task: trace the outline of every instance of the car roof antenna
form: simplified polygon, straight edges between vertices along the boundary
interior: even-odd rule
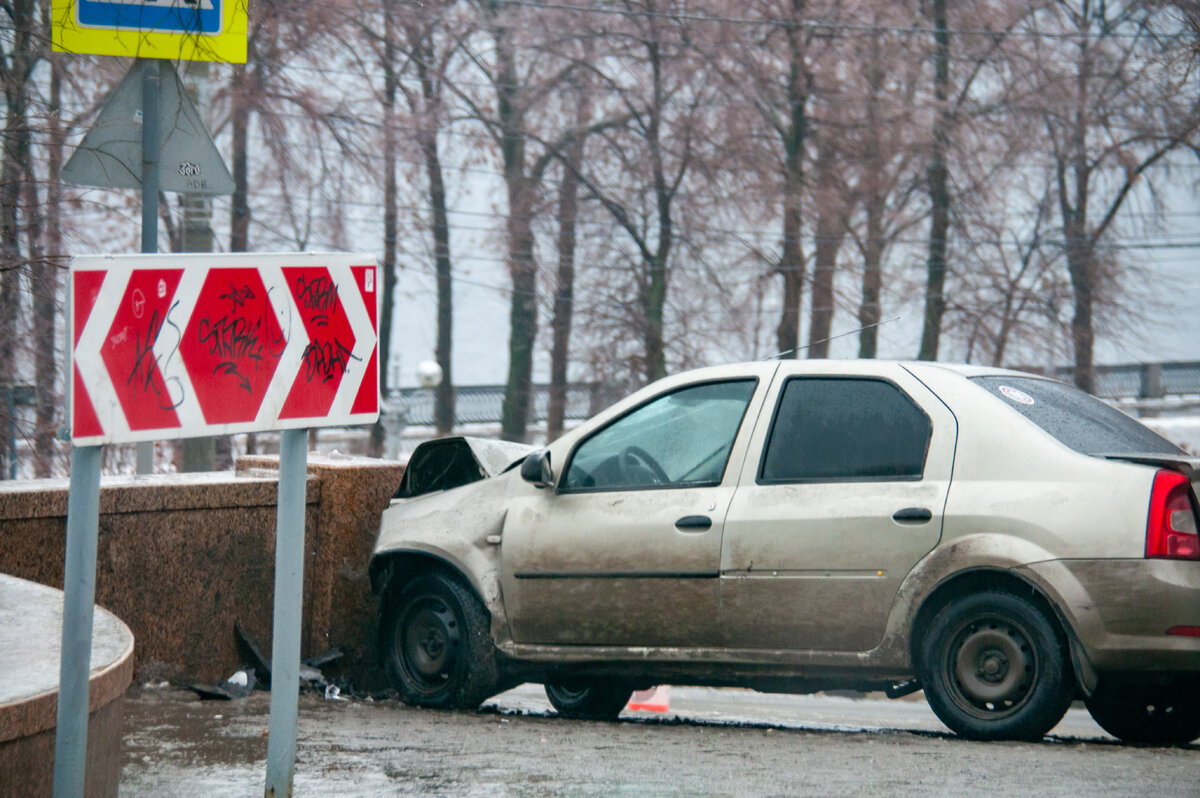
[[[792,354],[805,350],[816,344],[821,343],[856,334],[868,329],[899,320],[903,316],[897,316],[884,320],[820,340],[795,348],[786,350],[764,358],[763,361],[767,361],[776,359],[780,359]]]

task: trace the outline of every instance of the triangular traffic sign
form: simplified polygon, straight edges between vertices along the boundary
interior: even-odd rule
[[[111,188],[140,188],[142,163],[142,70],[147,62],[140,60],[135,62],[102,108],[97,119],[63,169],[62,178],[71,184]],[[159,91],[160,131],[159,178],[161,190],[180,193],[213,195],[232,194],[234,182],[206,127],[185,90],[173,64],[163,61]],[[159,62],[150,61],[149,68],[160,68]]]

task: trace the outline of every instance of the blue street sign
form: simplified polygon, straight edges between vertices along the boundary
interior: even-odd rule
[[[89,27],[120,30],[154,31],[214,35],[221,32],[222,20],[222,3],[227,0],[77,0],[78,25]]]

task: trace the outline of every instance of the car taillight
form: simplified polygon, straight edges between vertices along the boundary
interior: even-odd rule
[[[1185,475],[1176,471],[1160,470],[1156,475],[1153,485],[1147,525],[1146,546],[1146,557],[1182,559],[1200,559],[1200,536],[1197,529],[1196,516],[1190,496],[1190,483]]]

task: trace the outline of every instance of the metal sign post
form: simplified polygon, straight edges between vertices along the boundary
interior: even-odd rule
[[[159,193],[159,122],[160,70],[159,61],[151,59],[139,59],[142,79],[142,126],[141,203],[141,252],[148,254],[157,253]],[[136,456],[136,473],[140,475],[153,474],[154,441],[145,441],[137,443]]]
[[[303,566],[306,495],[307,429],[281,432],[275,562],[275,581],[270,713],[265,797],[274,798],[292,795],[297,731]]]
[[[75,798],[84,794],[87,731],[89,702],[89,677],[92,636],[97,549],[101,446],[73,447],[70,472],[64,588],[63,628],[55,748],[53,798]]]

